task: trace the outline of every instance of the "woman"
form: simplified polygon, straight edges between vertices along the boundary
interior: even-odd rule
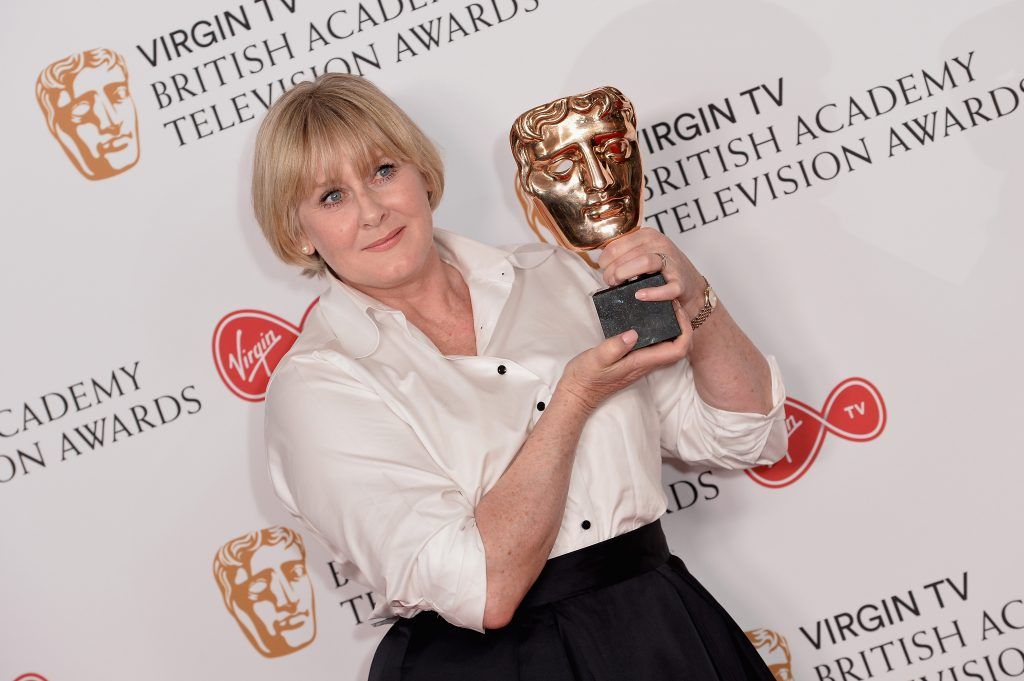
[[[720,304],[695,333],[689,321],[704,307],[704,279],[670,240],[648,228],[617,239],[602,252],[603,281],[574,255],[545,243],[498,249],[432,226],[432,213],[444,190],[442,166],[434,147],[400,109],[366,80],[332,73],[294,88],[270,109],[257,137],[253,183],[254,212],[272,248],[283,259],[330,284],[270,382],[266,405],[266,436],[272,482],[283,504],[328,546],[344,575],[380,594],[374,616],[399,615],[374,655],[370,679],[771,679],[771,675],[733,621],[668,551],[658,518],[667,510],[660,480],[662,450],[688,461],[735,468],[770,463],[784,454],[783,388],[774,359],[762,357]],[[673,300],[683,336],[630,353],[635,331],[604,340],[589,295],[596,288],[660,269],[669,284],[651,291],[650,300]]]

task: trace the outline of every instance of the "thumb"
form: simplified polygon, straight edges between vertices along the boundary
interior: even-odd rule
[[[609,366],[622,358],[633,348],[636,343],[638,338],[637,330],[631,329],[630,330],[607,339],[597,346],[597,353],[603,366]]]

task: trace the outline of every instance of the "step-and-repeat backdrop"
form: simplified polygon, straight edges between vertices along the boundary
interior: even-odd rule
[[[2,180],[3,379],[0,383],[0,680],[363,679],[384,628],[367,623],[377,595],[339,576],[331,557],[277,502],[268,483],[261,433],[264,387],[279,358],[302,328],[304,314],[324,286],[275,261],[252,219],[248,192],[254,136],[267,107],[293,85],[329,71],[358,73],[381,85],[437,141],[446,163],[448,187],[435,224],[497,245],[541,239],[516,199],[507,133],[514,116],[534,104],[610,83],[636,103],[646,175],[646,224],[664,231],[698,265],[760,349],[779,358],[787,388],[788,456],[773,467],[735,473],[664,464],[665,526],[673,549],[735,616],[780,678],[813,681],[1012,679],[1024,675],[1024,559],[1019,526],[1024,511],[1021,378],[1024,145],[1024,3],[1019,1],[826,3],[744,0],[681,3],[674,0],[245,0],[159,3],[95,0],[85,3],[6,3],[1,11],[5,146]]]

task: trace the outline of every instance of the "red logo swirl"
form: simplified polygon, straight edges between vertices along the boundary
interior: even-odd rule
[[[219,376],[231,392],[242,399],[254,402],[263,401],[270,377],[277,365],[294,343],[317,299],[308,306],[297,327],[275,315],[257,310],[242,310],[229,313],[218,322],[213,335],[212,347],[214,360]]]
[[[831,433],[848,440],[861,442],[873,439],[883,431],[886,423],[886,408],[880,393],[874,385],[862,378],[849,378],[838,384],[827,397],[820,412],[799,400],[787,398],[784,406],[788,436],[788,451],[786,456],[770,466],[763,466],[744,470],[751,479],[765,487],[778,488],[791,485],[803,476],[815,461],[827,435]]]

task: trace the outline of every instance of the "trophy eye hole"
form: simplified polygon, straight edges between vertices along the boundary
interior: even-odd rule
[[[617,138],[608,141],[604,146],[603,153],[618,159],[623,159],[629,156],[629,144],[624,138]]]
[[[552,176],[558,179],[563,179],[567,178],[574,168],[574,162],[569,158],[563,157],[548,164],[547,170]]]

